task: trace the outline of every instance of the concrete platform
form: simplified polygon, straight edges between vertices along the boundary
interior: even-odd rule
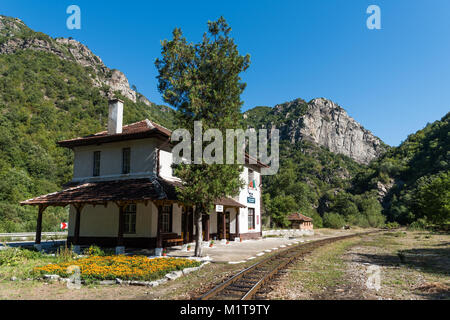
[[[325,234],[318,232],[313,236],[301,236],[294,238],[272,237],[265,238],[258,240],[246,240],[242,242],[236,242],[230,241],[229,244],[224,244],[219,241],[215,241],[214,245],[211,249],[206,242],[204,243],[203,252],[203,256],[208,256],[212,262],[217,262],[235,264],[242,263],[256,258],[272,252],[281,249],[303,242],[307,242],[337,236],[354,233],[355,232],[351,232],[338,231]],[[167,256],[178,257],[190,257],[194,256],[195,247],[195,243],[192,243],[190,251],[185,250],[187,245],[168,248]]]

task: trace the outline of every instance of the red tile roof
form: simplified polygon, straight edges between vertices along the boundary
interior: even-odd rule
[[[146,178],[142,179],[135,179],[108,181],[94,182],[86,183],[65,189],[61,191],[41,196],[21,202],[22,205],[37,205],[41,204],[52,205],[60,205],[64,206],[69,204],[82,203],[99,204],[111,201],[136,201],[159,200],[167,199],[168,200],[176,200],[176,194],[175,187],[163,179],[153,179]]]
[[[172,131],[152,121],[146,119],[141,121],[128,125],[122,127],[122,133],[116,134],[108,134],[108,131],[104,131],[84,137],[79,137],[67,140],[59,141],[58,145],[63,147],[72,148],[77,146],[81,146],[104,143],[136,139],[140,139],[155,136],[167,140],[171,137]],[[269,167],[265,164],[245,153],[245,161],[248,165],[252,159],[256,166],[264,167],[268,168]]]
[[[79,137],[72,139],[60,141],[57,143],[61,146],[71,148],[78,146],[95,144],[118,141],[136,139],[145,138],[153,136],[159,136],[165,139],[170,138],[171,134],[170,130],[158,124],[147,119],[128,125],[122,127],[122,133],[116,134],[110,134],[106,131],[104,131],[84,137]]]
[[[142,178],[140,179],[132,179],[84,183],[79,185],[67,188],[61,191],[41,196],[21,202],[21,205],[38,205],[65,206],[71,204],[103,204],[108,202],[123,201],[132,201],[136,202],[156,200],[167,200],[178,201],[176,186],[181,186],[181,183],[158,178]],[[230,198],[221,198],[214,204],[221,204],[226,206],[239,207],[244,207],[246,206]]]
[[[298,213],[293,213],[289,215],[287,219],[290,221],[305,221],[310,222],[308,221],[313,221],[313,219],[309,217],[302,215],[304,214]]]

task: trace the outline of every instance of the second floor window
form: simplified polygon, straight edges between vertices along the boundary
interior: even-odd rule
[[[136,232],[136,204],[131,204],[127,206],[126,205],[124,212],[125,223],[124,226],[124,233],[133,234],[137,233]]]
[[[129,174],[130,172],[130,160],[131,152],[130,148],[124,148],[122,151],[122,174]]]
[[[94,152],[93,167],[93,176],[99,176],[100,174],[100,163],[101,153],[100,151],[96,151]]]

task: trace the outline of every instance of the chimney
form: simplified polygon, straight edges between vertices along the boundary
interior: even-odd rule
[[[117,134],[122,133],[123,113],[123,101],[119,99],[113,99],[109,101],[109,105],[108,126],[108,134],[112,135],[113,134]]]

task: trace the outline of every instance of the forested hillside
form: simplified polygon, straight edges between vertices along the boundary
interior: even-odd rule
[[[266,218],[270,217],[272,224],[287,226],[287,215],[292,212],[298,210],[304,214],[313,218],[316,227],[324,226],[328,227],[339,228],[347,224],[358,225],[364,227],[384,225],[385,218],[382,214],[382,207],[378,201],[376,191],[372,190],[358,194],[353,192],[353,180],[357,175],[365,172],[366,166],[343,154],[332,152],[327,147],[319,145],[315,140],[310,137],[311,132],[304,120],[310,110],[315,108],[314,104],[309,104],[300,98],[293,101],[278,105],[274,108],[266,107],[256,107],[246,112],[244,116],[247,127],[275,127],[280,129],[280,169],[277,175],[263,177],[264,206],[267,214]],[[316,122],[332,122],[336,111],[342,114],[342,110],[331,105],[322,116],[317,117]],[[350,118],[341,116],[341,123],[337,126],[350,126],[359,130],[364,130]],[[378,144],[372,149],[377,151],[382,147],[387,150],[387,146],[373,137],[369,137]],[[360,155],[365,152],[362,147]],[[336,140],[343,140],[336,136]]]
[[[381,200],[385,208],[384,212],[390,220],[405,224],[413,223],[418,227],[428,224],[448,225],[450,221],[450,112],[440,120],[428,125],[423,129],[411,135],[398,147],[390,150],[378,160],[373,162],[369,167],[355,178],[354,185],[355,192],[361,192],[367,190],[386,190],[381,195]]]
[[[284,104],[278,110],[267,107],[258,107],[245,112],[248,127],[269,127],[273,125],[281,129],[280,160],[280,173],[276,176],[263,177],[265,204],[267,214],[277,225],[287,225],[286,217],[288,212],[296,210],[313,217],[316,226],[341,227],[346,224],[364,226],[380,226],[389,221],[420,228],[434,224],[440,227],[448,226],[450,219],[450,137],[449,114],[411,135],[398,147],[389,147],[381,142],[377,148],[382,147],[384,153],[367,165],[358,163],[347,156],[333,152],[327,147],[318,145],[314,139],[301,135],[292,141],[293,136],[308,124],[303,121],[309,106],[300,98],[293,102]],[[322,120],[318,116],[317,122],[330,120]],[[292,123],[298,123],[297,130]]]
[[[93,79],[97,77],[93,68],[68,59],[64,59],[48,50],[31,49],[17,49],[12,53],[0,53],[0,232],[31,231],[35,228],[36,208],[20,207],[19,202],[31,197],[60,190],[62,184],[71,180],[73,155],[68,149],[57,147],[56,142],[61,140],[105,130],[108,113],[108,94],[112,93],[108,85],[94,86]],[[172,126],[173,113],[172,109],[142,102],[137,99],[135,103],[118,92],[114,92],[115,96],[120,97],[125,101],[124,123],[130,123],[148,118],[168,127]],[[56,230],[67,211],[60,208],[49,208],[44,216],[43,226],[44,230]],[[47,36],[27,30],[18,37],[27,41],[37,38],[53,40]],[[18,38],[8,29],[0,29],[4,37],[0,37],[0,42],[10,41]]]
[[[386,220],[420,227],[428,224],[447,225],[450,219],[450,139],[449,114],[412,135],[398,147],[391,148],[346,114],[344,109],[329,100],[321,98],[306,102],[300,99],[278,105],[273,108],[264,106],[256,107],[244,113],[246,126],[257,128],[279,128],[281,133],[279,175],[263,177],[265,220],[280,226],[286,226],[286,216],[295,209],[314,218],[315,226],[341,227],[346,224],[364,226],[382,226]],[[19,206],[20,201],[39,195],[60,190],[62,185],[72,179],[72,151],[56,146],[57,141],[105,130],[108,116],[108,98],[112,96],[125,100],[124,124],[147,118],[173,129],[175,111],[168,107],[156,105],[130,87],[126,78],[120,71],[109,68],[85,46],[74,40],[53,38],[30,29],[18,19],[0,16],[0,232],[32,231],[35,227],[36,208]],[[60,222],[68,216],[65,208],[47,208],[42,227],[46,231],[57,230]]]

